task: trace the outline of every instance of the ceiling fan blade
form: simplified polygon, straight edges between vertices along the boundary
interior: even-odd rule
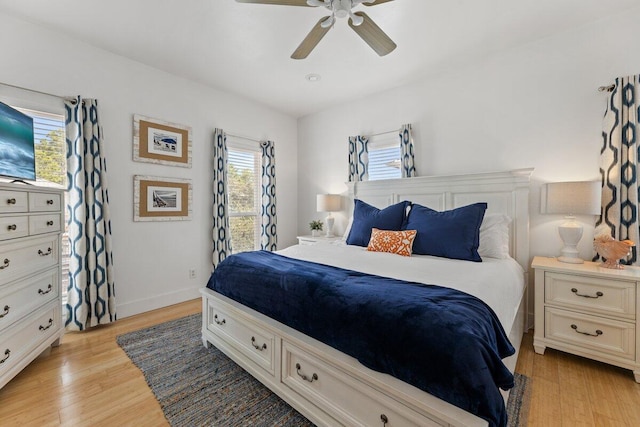
[[[331,18],[330,16],[321,18],[293,53],[291,56],[292,59],[302,59],[306,58],[315,47],[331,28],[332,26],[325,28],[321,27],[322,22]]]
[[[278,5],[295,6],[299,6],[310,7],[305,0],[235,0],[238,2],[243,3],[266,4]]]
[[[380,56],[385,56],[394,50],[397,46],[377,25],[370,17],[363,12],[355,12],[355,15],[362,17],[364,19],[363,23],[357,26],[353,25],[352,19],[349,19],[349,26]]]
[[[366,6],[373,6],[388,2],[394,0],[375,0],[375,1],[368,3],[361,3],[364,4]]]

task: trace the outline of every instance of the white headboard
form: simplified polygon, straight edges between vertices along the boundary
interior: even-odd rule
[[[502,213],[512,218],[510,233],[510,254],[527,272],[529,263],[529,183],[533,168],[502,172],[441,176],[431,176],[400,179],[355,182],[347,183],[350,203],[349,212],[353,211],[353,199],[359,199],[376,207],[381,208],[406,200],[440,211],[447,210],[477,202],[488,202],[487,214]]]

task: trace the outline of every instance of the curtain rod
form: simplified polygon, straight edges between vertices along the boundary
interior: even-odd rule
[[[247,140],[260,143],[263,141],[256,139],[247,137],[233,134],[228,132],[225,132],[226,135],[229,136],[233,137]]]
[[[399,133],[399,131],[397,128],[396,130],[392,130],[383,132],[381,132],[374,134],[370,135],[366,135],[366,136],[371,137],[379,136],[394,133]]]
[[[28,92],[36,93],[61,99],[61,100],[76,101],[76,97],[66,96],[62,96],[50,93],[37,90],[23,87],[6,83],[0,82],[1,85],[21,90],[30,91]]]
[[[615,86],[615,84],[610,84],[612,85],[604,86],[600,86],[598,89],[598,91],[603,92],[611,92],[614,90]]]

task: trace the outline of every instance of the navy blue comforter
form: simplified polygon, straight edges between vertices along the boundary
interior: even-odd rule
[[[512,355],[514,350],[492,309],[475,297],[462,292],[438,286],[417,284],[289,258],[266,251],[234,254],[219,264],[209,281],[207,287],[263,314],[356,358],[367,367],[393,376],[489,421],[490,426],[506,426],[507,417],[503,399],[497,387],[507,390],[515,385],[513,376],[502,362],[502,358]]]

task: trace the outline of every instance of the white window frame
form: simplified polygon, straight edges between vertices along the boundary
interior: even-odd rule
[[[259,143],[254,141],[243,138],[231,136],[227,136],[227,149],[229,153],[232,151],[250,153],[255,154],[255,163],[256,185],[254,189],[255,210],[246,212],[233,212],[229,208],[229,218],[246,217],[254,217],[254,250],[260,250],[261,224],[260,218],[261,216],[261,194],[262,190],[261,183],[261,152]],[[233,248],[233,235],[231,235],[232,250]],[[229,201],[229,193],[227,197]]]
[[[400,166],[397,169],[397,173],[390,173],[383,175],[385,176],[377,177],[374,173],[372,177],[372,171],[375,164],[371,162],[372,153],[376,151],[392,148],[397,148],[398,152],[398,161],[400,161],[401,152],[399,138],[397,133],[389,133],[385,134],[370,137],[368,143],[368,166],[367,164],[369,180],[377,180],[401,178],[402,174]]]

